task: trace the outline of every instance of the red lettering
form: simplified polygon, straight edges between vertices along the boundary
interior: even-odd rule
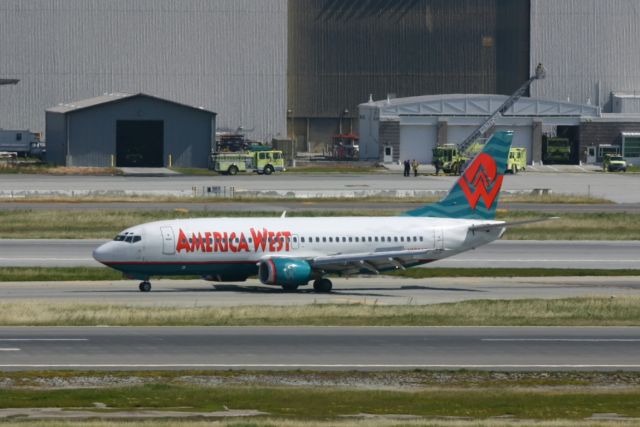
[[[204,244],[201,233],[196,234],[192,232],[192,246],[191,251],[199,251],[204,252],[205,250]]]
[[[176,250],[178,253],[184,250],[187,252],[191,252],[191,247],[187,238],[185,234],[182,229],[181,230],[180,228],[179,233],[178,241],[176,246]]]
[[[240,240],[238,246],[238,252],[242,251],[249,252],[249,247],[246,239],[244,233],[241,233],[240,236]]]
[[[283,250],[284,244],[283,239],[284,239],[281,232],[277,232],[275,233],[276,247],[276,251],[279,252]]]
[[[226,252],[226,245],[224,244],[222,234],[218,232],[214,232],[213,234],[214,238],[214,252]]]
[[[238,251],[237,247],[234,245],[236,237],[236,233],[234,232],[232,232],[229,237],[229,250],[234,253]]]
[[[212,233],[210,232],[205,232],[205,249],[208,253],[212,252],[211,241],[211,237]]]
[[[265,249],[267,241],[267,230],[265,229],[264,228],[262,232],[257,231],[253,228],[250,229],[251,235],[253,240],[254,250],[256,252],[260,249],[265,252]]]
[[[269,230],[268,235],[269,251],[272,252],[276,251],[275,250],[275,241],[274,237],[275,233],[270,231]]]
[[[288,251],[290,251],[291,236],[291,232],[288,231],[282,232],[283,237],[284,235],[286,246],[285,250]]]

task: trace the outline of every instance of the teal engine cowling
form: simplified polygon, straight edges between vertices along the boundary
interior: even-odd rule
[[[259,267],[259,279],[263,284],[279,286],[297,286],[306,285],[312,278],[312,270],[310,264],[303,260],[284,258],[280,258],[274,257],[261,261]]]

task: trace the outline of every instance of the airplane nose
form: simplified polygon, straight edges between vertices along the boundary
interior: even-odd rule
[[[93,250],[92,254],[94,259],[99,262],[104,263],[107,261],[109,251],[108,246],[110,242],[103,244],[97,248]]]

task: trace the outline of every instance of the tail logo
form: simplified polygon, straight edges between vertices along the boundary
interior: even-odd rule
[[[459,184],[464,193],[471,208],[475,210],[480,198],[482,198],[487,209],[491,208],[498,194],[502,184],[503,176],[498,176],[496,163],[492,157],[485,153],[480,153],[470,166],[466,170],[463,176],[459,181]]]

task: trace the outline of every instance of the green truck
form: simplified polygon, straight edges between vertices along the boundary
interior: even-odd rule
[[[465,154],[460,154],[457,144],[443,144],[435,147],[432,151],[433,155],[432,162],[436,169],[436,175],[441,170],[445,173],[449,174],[460,175],[468,161],[481,151],[483,144],[477,142],[470,146]],[[514,173],[525,170],[526,166],[526,160],[527,156],[525,148],[511,148],[509,155],[507,167],[507,172]]]
[[[211,157],[211,168],[217,172],[222,174],[235,175],[239,172],[254,172],[261,174],[269,175],[277,171],[285,171],[283,151],[275,150],[262,150],[260,151],[238,152],[221,152],[213,153]]]
[[[603,159],[603,170],[606,172],[626,172],[627,168],[627,163],[623,157],[618,154],[606,154]]]
[[[546,143],[544,144],[543,157],[543,162],[546,164],[567,164],[571,162],[571,149],[572,143],[568,138],[554,137],[546,138]]]

